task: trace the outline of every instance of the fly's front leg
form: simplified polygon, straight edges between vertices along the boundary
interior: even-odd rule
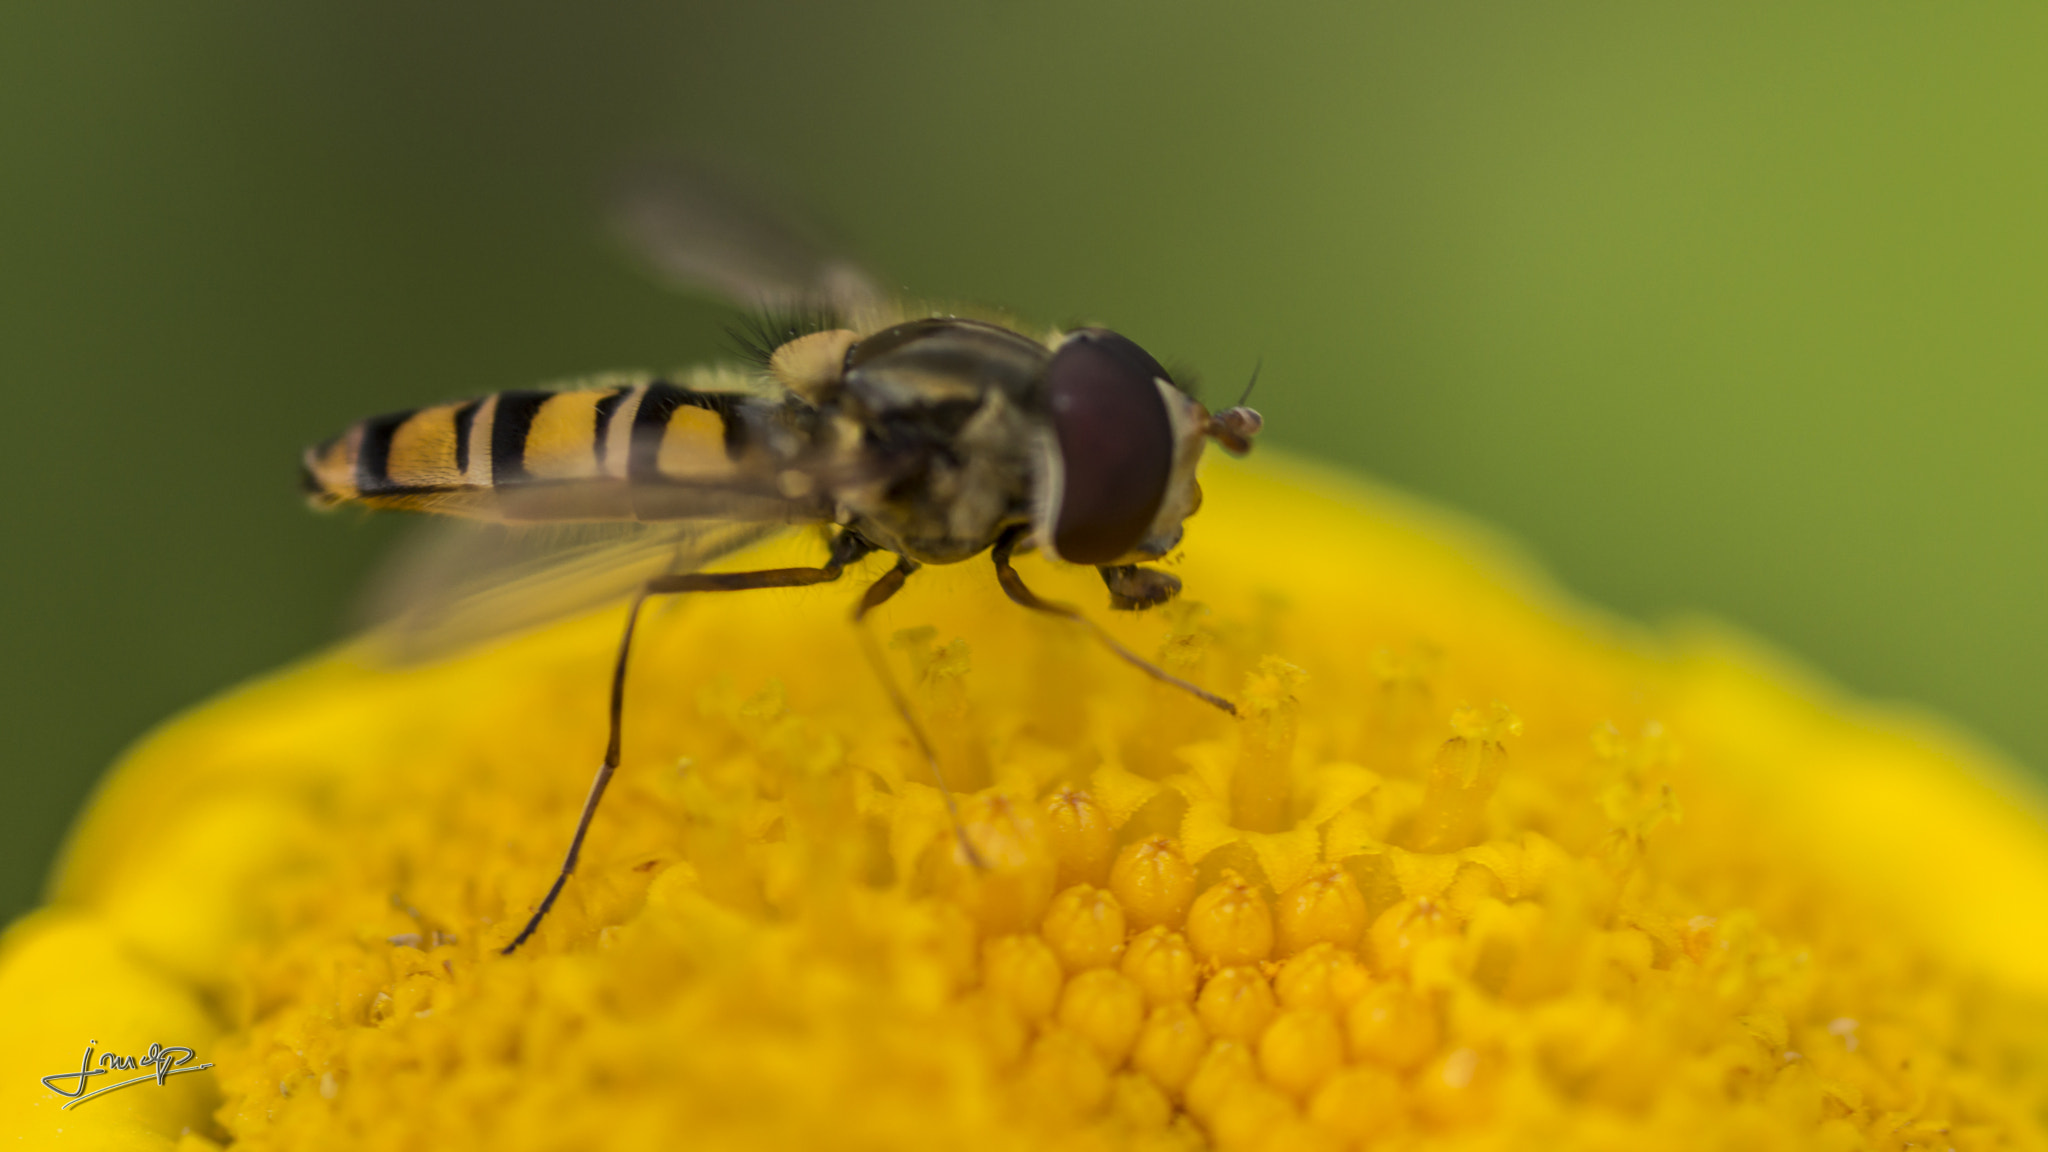
[[[945,780],[935,751],[889,667],[887,661],[866,622],[867,614],[893,596],[921,565],[907,556],[899,556],[898,564],[869,586],[853,613],[852,620],[866,657],[902,720],[913,736],[926,760],[935,784],[943,799],[964,858],[975,868],[986,868],[984,861],[968,837],[953,792]]]
[[[808,586],[838,580],[846,567],[875,549],[863,539],[848,532],[835,537],[827,565],[814,568],[788,568],[735,573],[698,573],[661,575],[648,580],[631,601],[614,666],[609,701],[609,734],[604,758],[594,778],[558,876],[521,932],[501,952],[510,955],[532,936],[560,894],[577,863],[587,831],[610,780],[619,763],[622,743],[622,708],[626,673],[634,633],[642,605],[650,596],[697,592],[708,592]]]
[[[1112,610],[1139,611],[1162,605],[1181,593],[1183,583],[1173,574],[1136,565],[1099,566],[1098,571],[1110,593]]]
[[[1013,601],[1026,608],[1074,621],[1087,628],[1097,640],[1123,659],[1156,679],[1179,688],[1228,713],[1237,715],[1232,702],[1171,674],[1132,652],[1073,606],[1041,599],[1025,585],[1011,563],[1012,554],[1029,530],[1028,526],[1020,525],[1006,531],[993,547],[992,556],[1002,588]],[[1157,572],[1177,590],[1180,582],[1168,574]],[[1103,573],[1107,582],[1110,569],[1106,568]],[[1111,583],[1112,592],[1116,592],[1116,583]]]

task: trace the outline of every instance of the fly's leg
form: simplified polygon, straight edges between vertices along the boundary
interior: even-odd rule
[[[893,596],[921,565],[908,557],[900,556],[896,566],[869,586],[853,613],[852,620],[866,657],[902,720],[913,736],[927,763],[934,781],[943,799],[964,858],[975,868],[986,868],[985,863],[967,836],[953,792],[946,783],[933,747],[891,671],[884,655],[866,622],[867,614]]]
[[[1168,602],[1181,592],[1182,584],[1178,577],[1166,572],[1134,565],[1100,566],[1098,572],[1110,592],[1112,609],[1120,611],[1142,611]]]
[[[510,955],[532,936],[560,894],[575,867],[589,826],[620,759],[622,735],[621,717],[626,673],[634,632],[643,603],[651,596],[698,592],[715,592],[805,586],[837,581],[846,566],[873,551],[875,547],[853,533],[843,533],[834,539],[827,565],[814,568],[788,568],[735,573],[668,574],[652,578],[643,585],[630,604],[612,676],[609,707],[609,737],[603,761],[594,778],[558,876],[527,923],[501,954]]]
[[[1002,588],[1013,601],[1026,608],[1074,621],[1087,628],[1096,639],[1121,658],[1158,680],[1181,689],[1230,714],[1237,715],[1232,702],[1173,675],[1129,650],[1073,606],[1041,599],[1024,584],[1011,563],[1011,555],[1028,531],[1028,526],[1020,525],[1006,531],[993,547],[992,556]],[[1110,580],[1112,592],[1118,591],[1116,581]]]

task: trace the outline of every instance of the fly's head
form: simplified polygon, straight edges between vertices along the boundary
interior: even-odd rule
[[[1233,455],[1246,454],[1262,423],[1258,413],[1241,405],[1214,414],[1177,387],[1160,363],[1131,340],[1109,330],[1089,328],[1068,333],[1054,352],[1044,374],[1050,432],[1041,454],[1035,533],[1038,543],[1063,560],[1100,566],[1118,566],[1162,558],[1180,542],[1183,521],[1197,510],[1202,496],[1194,474],[1204,446],[1212,438]]]

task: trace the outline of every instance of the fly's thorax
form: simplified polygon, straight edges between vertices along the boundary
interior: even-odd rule
[[[1017,405],[1002,391],[990,389],[971,407],[954,401],[924,410],[901,410],[879,419],[859,421],[862,465],[845,471],[864,478],[838,490],[842,519],[876,545],[928,564],[963,561],[987,549],[1005,527],[1028,519],[1032,474],[1031,449],[1038,424],[1034,415]]]
[[[842,387],[848,353],[860,340],[858,333],[847,329],[827,329],[806,334],[787,341],[770,353],[767,366],[771,376],[794,394],[813,405],[828,404],[836,399]]]
[[[1044,345],[1015,331],[987,322],[947,317],[931,317],[892,325],[849,346],[844,361],[844,390],[870,417],[883,418],[894,412],[924,410],[952,405],[978,406],[985,393],[992,390],[1004,393],[1014,402],[1029,405],[1034,401],[1051,354]]]
[[[850,346],[834,411],[860,429],[861,479],[840,487],[841,519],[877,545],[929,564],[965,560],[989,547],[1005,526],[1027,518],[1031,493],[1031,454],[1040,418],[1037,398],[1049,352],[1043,345],[1006,328],[984,322],[941,317],[904,322],[879,331]]]

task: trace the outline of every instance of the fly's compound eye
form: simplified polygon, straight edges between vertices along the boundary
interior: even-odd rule
[[[1050,419],[1064,470],[1057,505],[1053,510],[1053,549],[1061,558],[1077,563],[1104,564],[1125,556],[1145,537],[1162,502],[1175,461],[1171,420],[1157,382],[1170,379],[1156,360],[1129,339],[1103,329],[1084,329],[1071,334],[1053,355],[1045,377]]]

